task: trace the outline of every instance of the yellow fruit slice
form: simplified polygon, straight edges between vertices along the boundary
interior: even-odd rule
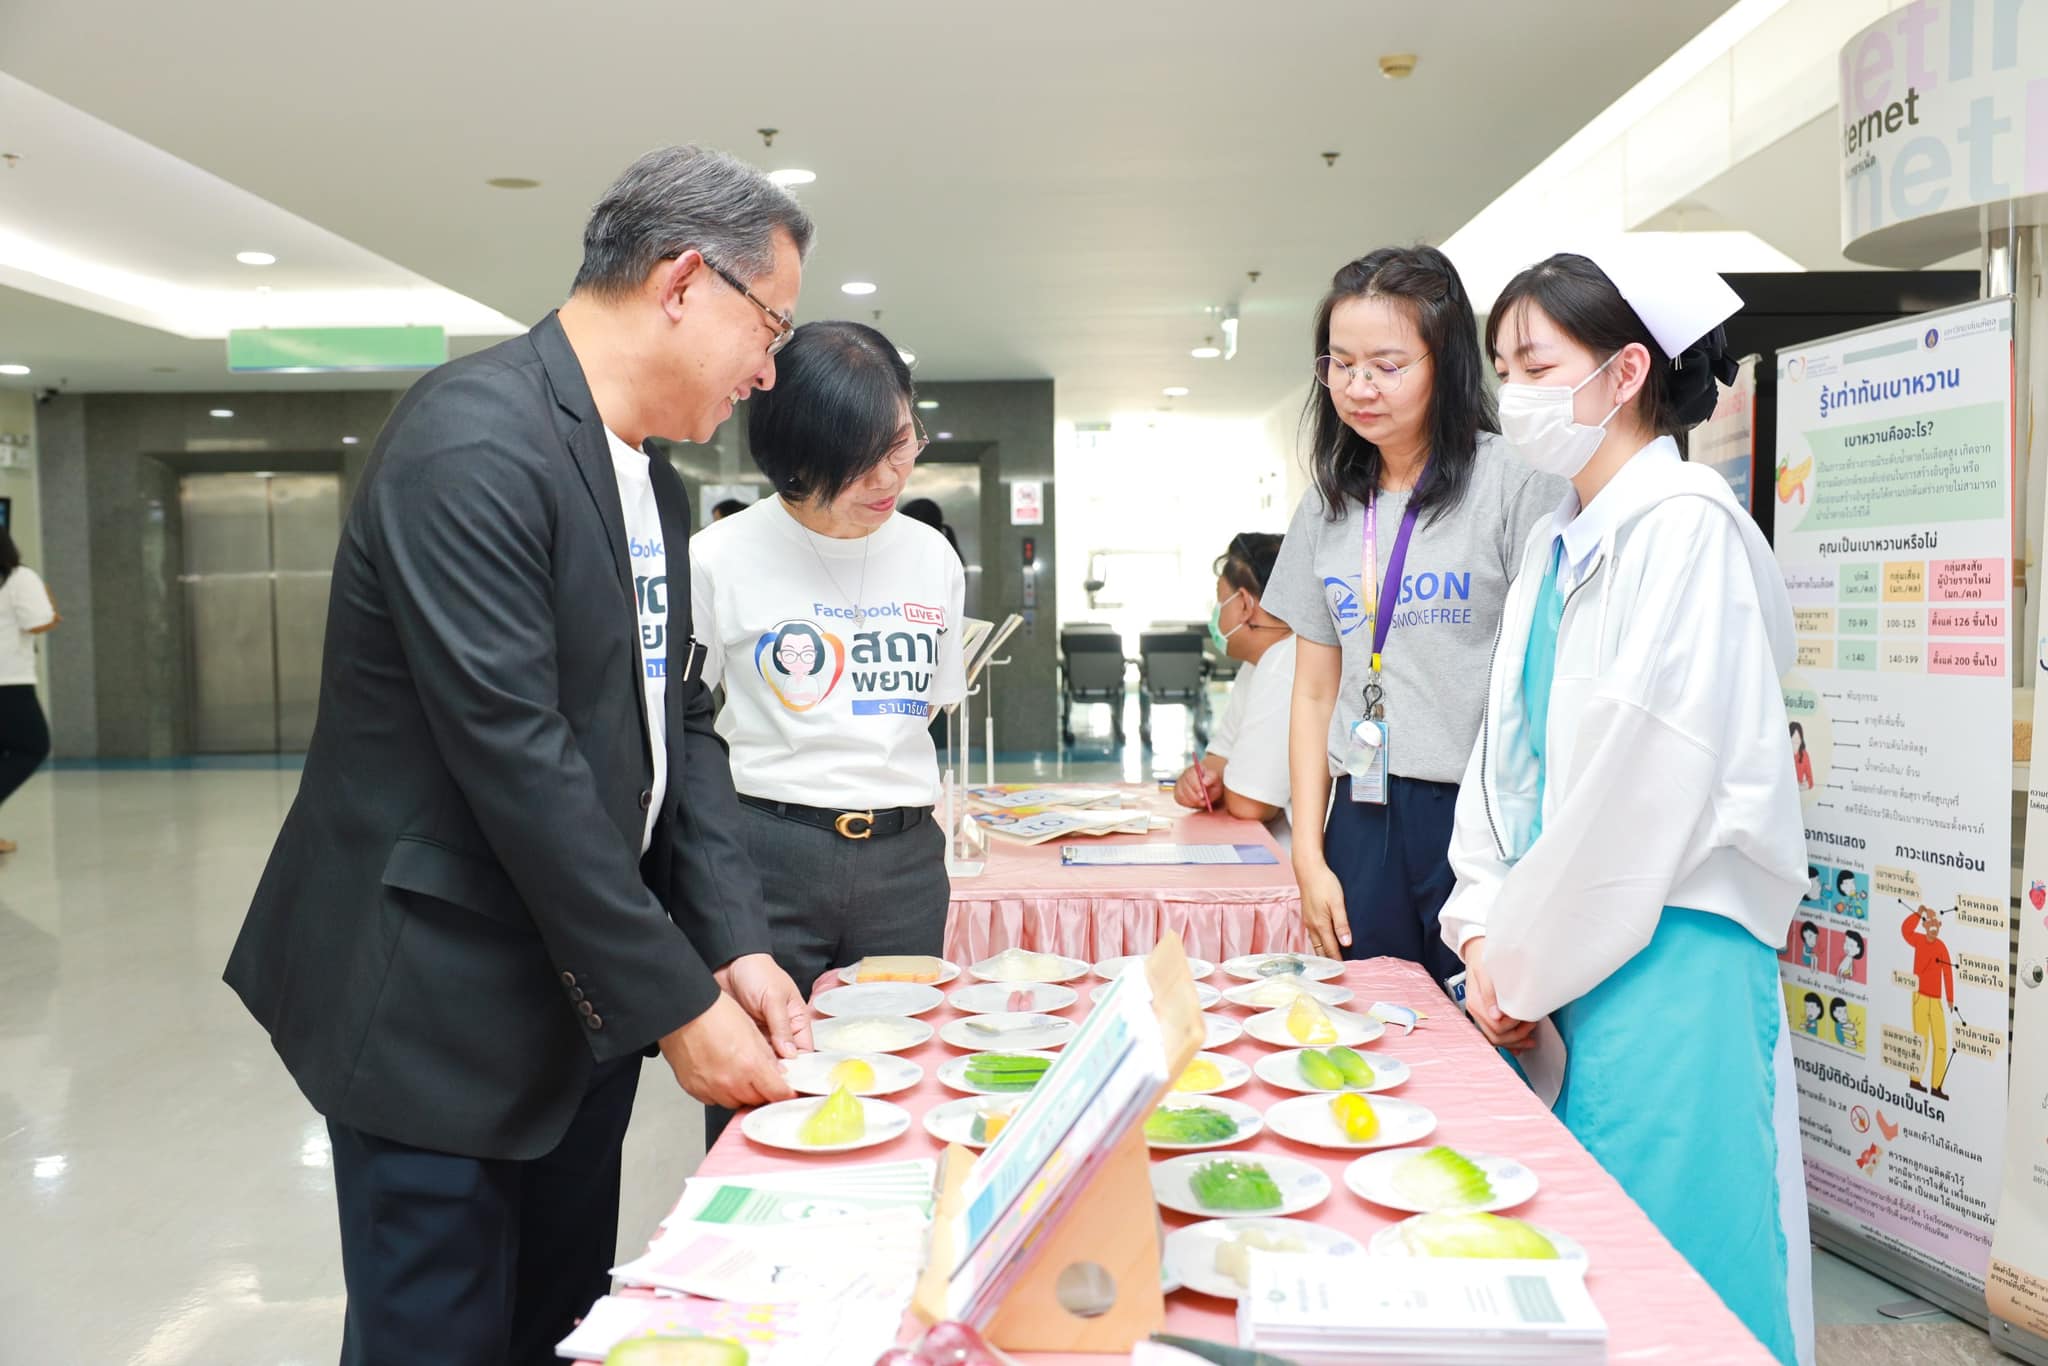
[[[798,1141],[806,1146],[821,1147],[853,1142],[863,1137],[865,1130],[865,1113],[858,1098],[842,1084],[801,1125],[798,1132]]]
[[[1173,1090],[1181,1092],[1210,1092],[1221,1088],[1224,1080],[1221,1070],[1213,1061],[1199,1057],[1191,1062],[1174,1084]]]
[[[1339,1036],[1334,1023],[1320,1002],[1309,996],[1304,995],[1297,998],[1289,1009],[1286,1020],[1287,1032],[1299,1043],[1306,1046],[1322,1046],[1336,1043]]]
[[[1355,1093],[1345,1093],[1332,1099],[1330,1103],[1332,1112],[1344,1136],[1351,1142],[1368,1142],[1378,1136],[1381,1127],[1378,1116],[1365,1096]]]
[[[843,1087],[857,1094],[864,1094],[873,1090],[878,1082],[873,1066],[863,1058],[848,1058],[836,1064],[828,1073],[828,1083],[835,1089]]]

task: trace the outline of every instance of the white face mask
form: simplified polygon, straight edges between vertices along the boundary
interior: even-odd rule
[[[1619,404],[1596,426],[1576,422],[1573,401],[1576,393],[1610,366],[1618,351],[1575,386],[1505,383],[1499,389],[1499,406],[1502,434],[1524,461],[1540,472],[1570,479],[1585,467],[1604,438],[1608,421],[1619,411]]]

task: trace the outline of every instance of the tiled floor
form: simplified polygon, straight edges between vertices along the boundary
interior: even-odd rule
[[[270,1366],[335,1360],[342,1302],[325,1131],[218,976],[270,842],[298,781],[295,770],[67,771],[37,777],[0,813],[0,834],[19,840],[22,852],[0,861],[0,1360],[56,1366]],[[1817,1261],[1823,1363],[1989,1361],[1983,1333],[1945,1319],[1893,1325],[1874,1311],[1903,1293],[1823,1254]],[[646,1069],[628,1145],[621,1244],[637,1250],[701,1154],[700,1113],[657,1062]],[[1053,758],[1003,766],[1000,779],[1150,777],[1144,759],[1099,753],[1072,765]],[[1186,760],[1168,750],[1154,760],[1169,774]],[[1169,741],[1164,717],[1154,738]]]

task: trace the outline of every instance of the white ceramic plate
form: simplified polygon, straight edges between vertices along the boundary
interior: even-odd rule
[[[1029,1095],[1030,1091],[994,1091],[969,1084],[965,1078],[972,1055],[968,1054],[950,1059],[940,1066],[937,1075],[939,1081],[951,1089],[972,1095],[1018,1097]],[[1054,1061],[1059,1056],[1055,1053],[1008,1049],[978,1051],[1020,1054]]]
[[[1205,1050],[1219,1048],[1237,1041],[1245,1033],[1245,1026],[1236,1020],[1213,1014],[1204,1013],[1205,1036],[1202,1046]]]
[[[1331,1007],[1328,1013],[1337,1031],[1337,1038],[1330,1043],[1356,1048],[1380,1038],[1385,1033],[1385,1026],[1377,1020]],[[1294,1049],[1304,1046],[1287,1028],[1288,1008],[1255,1014],[1245,1024],[1244,1029],[1252,1038],[1276,1047]],[[1319,1044],[1315,1047],[1328,1047],[1332,1044]]]
[[[1414,1148],[1374,1152],[1358,1159],[1345,1168],[1344,1177],[1347,1187],[1362,1199],[1381,1206],[1412,1213],[1457,1212],[1467,1209],[1498,1213],[1524,1203],[1536,1194],[1540,1184],[1532,1171],[1513,1159],[1477,1154],[1466,1154],[1487,1176],[1494,1189],[1494,1199],[1481,1205],[1436,1211],[1424,1209],[1396,1192],[1393,1176],[1402,1163],[1427,1150]]]
[[[1369,1250],[1374,1256],[1407,1257],[1412,1255],[1402,1240],[1401,1230],[1415,1218],[1423,1217],[1418,1215],[1400,1223],[1383,1228],[1370,1241]],[[1583,1246],[1568,1236],[1543,1226],[1531,1224],[1534,1230],[1548,1239],[1556,1250],[1560,1261],[1576,1264],[1583,1269],[1589,1262],[1589,1256]]]
[[[970,966],[969,973],[979,981],[1012,983],[1037,982],[1059,983],[1072,981],[1087,976],[1091,966],[1083,960],[1052,954],[1039,954],[1034,951],[1005,950]],[[1021,965],[1031,968],[1027,976],[1005,976],[1005,972],[1017,972]],[[1031,960],[1023,960],[1019,955],[1032,952]],[[1047,960],[1039,964],[1038,959]]]
[[[1292,1049],[1282,1052],[1262,1055],[1252,1068],[1260,1080],[1281,1089],[1312,1094],[1336,1094],[1313,1086],[1304,1080],[1300,1071],[1300,1056],[1311,1050]],[[1372,1084],[1362,1087],[1342,1087],[1337,1090],[1353,1090],[1376,1093],[1391,1090],[1407,1082],[1412,1074],[1408,1064],[1395,1058],[1369,1053],[1364,1056],[1373,1073]]]
[[[1115,979],[1125,967],[1134,962],[1142,962],[1149,955],[1137,954],[1109,958],[1094,964],[1092,970],[1095,976],[1106,979]],[[1198,981],[1212,975],[1216,970],[1216,964],[1210,961],[1189,957],[1187,961],[1191,976]]]
[[[978,1149],[986,1146],[985,1142],[972,1138],[974,1121],[983,1112],[1008,1110],[1013,1117],[1027,1092],[1002,1097],[970,1096],[945,1102],[927,1111],[922,1119],[925,1130],[942,1143],[956,1143]]]
[[[1185,1091],[1171,1089],[1167,1094],[1190,1096],[1219,1094],[1237,1089],[1250,1080],[1253,1074],[1253,1069],[1241,1061],[1224,1055],[1204,1052],[1197,1055],[1197,1060],[1210,1062],[1218,1068],[1222,1076],[1222,1083],[1217,1086]]]
[[[1354,1239],[1338,1231],[1305,1220],[1265,1217],[1213,1219],[1169,1231],[1164,1244],[1164,1264],[1169,1276],[1187,1290],[1228,1300],[1238,1300],[1243,1287],[1215,1267],[1217,1250],[1247,1230],[1258,1229],[1276,1237],[1290,1235],[1302,1241],[1309,1252],[1334,1257],[1358,1257],[1366,1250]]]
[[[849,1015],[816,1020],[812,1026],[813,1043],[819,1051],[847,1053],[898,1053],[920,1045],[930,1040],[935,1032],[932,1025],[925,1021],[893,1015]]]
[[[783,1070],[792,1087],[801,1094],[822,1096],[829,1095],[835,1088],[829,1076],[835,1066],[850,1059],[865,1061],[875,1071],[875,1083],[870,1088],[856,1091],[858,1095],[875,1096],[892,1095],[914,1087],[924,1077],[924,1068],[915,1062],[888,1054],[875,1053],[855,1054],[815,1052],[782,1061]]]
[[[928,984],[910,983],[861,983],[856,980],[861,964],[857,962],[837,969],[840,983],[848,986],[861,985],[926,985],[941,986],[956,979],[960,975],[961,969],[957,964],[942,960],[942,970],[934,982]]]
[[[1048,1013],[1066,1008],[1079,999],[1076,990],[1069,986],[1047,983],[1004,983],[982,982],[956,991],[947,999],[954,1008],[968,1014],[1006,1013],[1016,1008],[1010,1004],[1012,995],[1022,993],[1029,998],[1025,1009],[1034,1013]]]
[[[909,1017],[925,1014],[942,1003],[946,997],[937,987],[906,983],[872,983],[833,988],[813,995],[811,1003],[821,1014],[828,1016],[864,1015],[890,1015]]]
[[[1264,953],[1240,956],[1226,961],[1221,965],[1225,973],[1242,981],[1261,981],[1277,973],[1261,969],[1273,964],[1290,962],[1300,964],[1300,971],[1281,974],[1301,977],[1311,981],[1326,981],[1342,975],[1344,969],[1341,961],[1309,954]]]
[[[1224,997],[1224,993],[1204,982],[1196,981],[1194,985],[1199,1008],[1206,1011],[1220,1003]],[[1099,1004],[1114,984],[1106,982],[1095,986],[1090,993],[1091,1004]]]
[[[907,1111],[889,1102],[861,1097],[866,1129],[859,1139],[835,1145],[813,1146],[800,1142],[797,1136],[802,1123],[826,1102],[826,1098],[806,1097],[774,1103],[748,1112],[742,1117],[742,1131],[748,1139],[765,1146],[805,1153],[830,1153],[850,1151],[880,1145],[904,1134],[910,1127],[910,1117]]]
[[[1432,1111],[1415,1103],[1389,1097],[1368,1101],[1380,1122],[1379,1132],[1370,1140],[1356,1141],[1345,1136],[1331,1108],[1336,1096],[1304,1095],[1289,1098],[1268,1108],[1266,1118],[1274,1132],[1294,1141],[1329,1149],[1358,1151],[1395,1147],[1417,1142],[1434,1132],[1438,1119]]]
[[[1267,1153],[1234,1158],[1226,1154],[1195,1153],[1154,1163],[1151,1168],[1151,1179],[1156,1202],[1170,1210],[1202,1217],[1286,1216],[1312,1209],[1327,1199],[1333,1187],[1329,1177],[1319,1168],[1301,1159]],[[1261,1211],[1217,1211],[1204,1206],[1195,1198],[1190,1182],[1195,1171],[1211,1161],[1245,1161],[1264,1167],[1279,1189],[1283,1203],[1276,1209]]]
[[[1286,994],[1270,1004],[1255,998],[1256,993],[1273,988],[1276,984],[1283,989],[1290,986],[1307,993],[1326,1005],[1341,1005],[1353,999],[1355,992],[1341,984],[1309,981],[1291,977],[1283,977],[1261,981],[1240,983],[1229,988],[1222,993],[1224,999],[1233,1005],[1255,1010],[1268,1010],[1291,1003],[1292,993]]]
[[[1147,1138],[1148,1144],[1154,1151],[1192,1151],[1226,1147],[1243,1142],[1257,1135],[1265,1127],[1260,1112],[1252,1106],[1217,1096],[1170,1094],[1156,1108],[1167,1109],[1207,1108],[1219,1111],[1237,1123],[1237,1129],[1230,1137],[1200,1142],[1170,1142]]]
[[[976,1015],[950,1021],[940,1029],[940,1038],[949,1045],[974,1052],[1012,1052],[1056,1049],[1071,1040],[1080,1027],[1074,1020],[1052,1015],[1004,1012]]]

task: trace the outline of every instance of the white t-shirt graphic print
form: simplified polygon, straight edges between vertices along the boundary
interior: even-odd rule
[[[964,692],[961,647],[964,575],[959,559],[940,533],[898,514],[865,539],[837,539],[806,532],[778,497],[771,496],[691,536],[693,629],[708,648],[705,682],[727,689],[717,728],[729,745],[735,786],[744,795],[831,809],[934,805],[940,796],[937,757],[927,729],[935,708],[957,701]]]
[[[627,536],[640,628],[640,639],[653,775],[652,796],[643,830],[642,854],[651,846],[655,823],[666,793],[668,770],[665,717],[667,665],[668,573],[664,538],[652,484],[648,455],[631,447],[607,428],[606,432],[620,492],[621,506]]]

